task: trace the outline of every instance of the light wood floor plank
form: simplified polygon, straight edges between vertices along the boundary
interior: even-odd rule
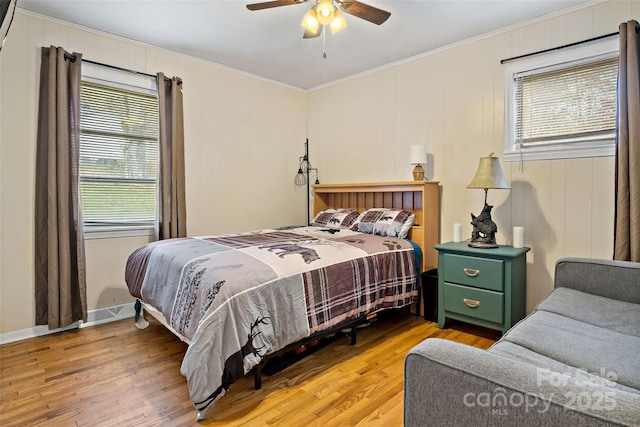
[[[368,327],[359,329],[357,346],[350,346],[348,337],[342,337],[272,377],[264,376],[262,390],[253,390],[253,377],[249,375],[232,385],[230,392],[214,405],[214,418],[195,423],[196,412],[189,401],[186,380],[179,372],[187,346],[152,318],[147,330],[137,330],[130,319],[94,327],[68,331],[0,346],[0,423],[3,427],[18,426],[259,426],[401,426],[403,414],[403,377],[404,357],[411,348],[429,336],[450,339],[487,349],[498,337],[500,333],[452,321],[449,329],[439,330],[436,324],[400,310],[377,321]]]

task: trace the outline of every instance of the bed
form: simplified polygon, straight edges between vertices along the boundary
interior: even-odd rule
[[[439,219],[439,187],[437,182],[412,182],[314,185],[314,220],[310,226],[292,226],[226,235],[193,237],[153,242],[134,251],[127,261],[125,277],[129,291],[137,300],[136,324],[143,328],[145,323],[140,308],[151,314],[188,345],[180,372],[187,378],[190,397],[201,419],[210,415],[215,402],[224,395],[232,383],[254,369],[258,389],[261,365],[268,357],[304,340],[354,324],[381,310],[404,307],[413,303],[418,295],[418,272],[437,266],[437,254],[432,246],[438,243]]]

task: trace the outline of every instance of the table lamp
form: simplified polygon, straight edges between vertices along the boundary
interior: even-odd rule
[[[493,156],[493,152],[487,157],[481,157],[478,168],[474,177],[471,182],[467,187],[471,189],[484,189],[485,193],[484,207],[478,216],[471,214],[472,219],[471,223],[473,227],[472,236],[467,245],[478,248],[497,248],[495,237],[497,230],[497,225],[491,220],[491,211],[493,206],[487,204],[487,199],[488,189],[509,189],[511,188],[504,175],[501,168],[499,158]]]
[[[410,164],[414,164],[413,175],[415,181],[420,181],[424,180],[424,170],[422,166],[423,164],[427,165],[427,153],[425,145],[411,145]]]

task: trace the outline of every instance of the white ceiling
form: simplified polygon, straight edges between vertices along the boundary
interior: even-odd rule
[[[379,26],[350,15],[344,14],[349,27],[334,35],[329,31],[326,35],[326,60],[322,57],[323,37],[305,40],[300,22],[314,0],[305,3],[250,12],[245,5],[259,0],[18,0],[18,8],[151,45],[209,61],[299,88],[309,89],[439,48],[563,10],[593,4],[595,0],[364,0],[367,4],[392,12],[388,21]],[[88,60],[92,55],[84,53]]]

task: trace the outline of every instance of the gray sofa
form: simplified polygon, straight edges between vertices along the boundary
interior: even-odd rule
[[[406,426],[561,426],[640,425],[640,264],[636,263],[578,258],[563,258],[556,263],[555,288],[536,308],[532,313],[509,330],[488,351],[437,338],[427,339],[412,349],[405,358],[404,401],[404,421]]]

